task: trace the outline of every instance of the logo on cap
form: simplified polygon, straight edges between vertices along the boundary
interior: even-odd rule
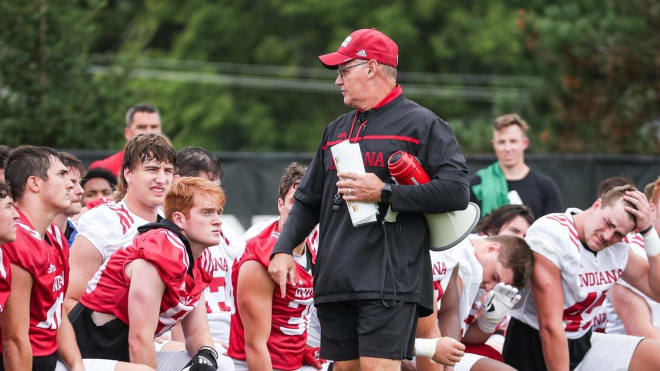
[[[363,57],[367,57],[366,51],[363,49],[359,51],[356,54],[359,56]]]
[[[350,35],[346,37],[346,38],[341,44],[342,47],[346,48],[351,41],[352,39]]]

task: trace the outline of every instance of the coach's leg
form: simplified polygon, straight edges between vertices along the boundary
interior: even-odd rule
[[[633,371],[660,370],[660,340],[644,339],[639,344],[635,350],[632,358],[630,362],[629,370]]]
[[[413,354],[418,314],[417,304],[410,302],[398,302],[386,305],[380,300],[362,300],[360,304],[358,325],[360,362],[361,370],[400,370],[402,359],[412,359]]]
[[[317,316],[321,327],[321,344],[320,356],[325,359],[334,360],[333,370],[346,371],[356,371],[360,370],[359,354],[358,350],[357,317],[356,309],[352,302],[335,302],[316,305]]]
[[[361,368],[360,362],[359,358],[354,360],[342,361],[335,361],[333,365],[333,371],[337,370],[338,371],[359,371]]]
[[[360,357],[359,364],[361,371],[375,371],[379,370],[388,371],[396,371],[401,369],[401,360],[385,359],[381,358],[365,357]]]

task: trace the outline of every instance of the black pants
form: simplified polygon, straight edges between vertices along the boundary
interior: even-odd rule
[[[539,331],[528,325],[512,317],[507,327],[505,342],[502,351],[502,355],[505,363],[521,371],[542,371],[547,369],[545,363]],[[591,347],[591,330],[581,337],[576,339],[568,339],[569,361],[569,366],[572,371],[577,367]]]
[[[69,314],[69,318],[74,330],[81,354],[83,358],[97,358],[129,362],[128,331],[129,327],[117,318],[101,326],[94,324],[91,318],[92,310],[78,303]]]
[[[57,361],[57,351],[51,355],[45,356],[33,357],[32,366],[32,371],[51,371],[55,370]],[[4,362],[3,358],[0,354],[0,371],[5,371],[3,360]]]

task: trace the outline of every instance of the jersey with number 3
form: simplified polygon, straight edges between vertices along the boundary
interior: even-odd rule
[[[129,326],[128,307],[128,299],[131,280],[125,273],[125,267],[134,260],[143,259],[154,266],[165,286],[160,306],[158,324],[154,335],[160,336],[176,324],[196,306],[209,281],[210,272],[200,272],[200,266],[196,266],[193,272],[194,278],[188,272],[190,264],[187,248],[182,239],[173,232],[165,228],[151,229],[136,237],[133,244],[125,248],[118,250],[102,265],[88,284],[86,291],[83,295],[80,302],[86,307],[102,313],[112,314]]]
[[[204,271],[208,271],[212,272],[209,285],[204,292],[204,296],[206,301],[207,313],[210,331],[213,338],[229,343],[230,325],[230,319],[234,309],[233,289],[231,279],[231,270],[236,257],[240,257],[245,247],[245,242],[224,223],[221,227],[220,244],[205,249],[201,256],[197,259],[196,264]]]
[[[560,270],[563,298],[563,315],[562,320],[567,338],[576,339],[584,335],[591,329],[595,316],[599,313],[607,292],[620,278],[627,264],[629,248],[627,244],[621,242],[597,252],[591,251],[580,241],[574,221],[574,215],[582,211],[576,209],[568,209],[566,213],[549,214],[539,219],[528,229],[525,239],[533,251],[545,257]],[[538,323],[536,305],[530,290],[526,289],[522,296],[521,305],[512,312],[512,316],[538,330]]]
[[[304,350],[307,338],[307,326],[313,301],[313,284],[311,272],[304,269],[300,264],[296,264],[296,286],[287,285],[285,297],[281,298],[279,285],[274,288],[272,303],[271,330],[267,344],[273,368],[285,370],[293,370],[301,367]],[[247,242],[244,254],[235,264],[232,271],[232,285],[237,288],[239,269],[246,261],[255,261],[263,265],[267,269],[270,262],[270,254],[279,236],[278,221],[275,221],[255,237]],[[237,304],[236,311],[232,316],[231,323],[230,345],[228,352],[229,357],[241,360],[246,360],[244,330]],[[307,253],[311,252],[306,245]]]
[[[27,217],[17,208],[19,216],[16,227],[17,239],[13,242],[4,244],[2,248],[4,257],[11,263],[25,270],[31,275],[33,282],[30,294],[29,313],[29,339],[31,344],[33,356],[45,356],[53,354],[58,348],[56,338],[58,328],[61,322],[63,300],[68,284],[68,245],[63,233],[54,225],[50,225],[43,237],[34,229]]]

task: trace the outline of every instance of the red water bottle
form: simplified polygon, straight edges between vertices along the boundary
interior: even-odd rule
[[[406,152],[402,151],[397,151],[390,156],[388,160],[388,168],[391,176],[398,184],[409,185],[417,185],[426,183],[430,181],[430,178],[422,167],[421,164],[417,158]]]

